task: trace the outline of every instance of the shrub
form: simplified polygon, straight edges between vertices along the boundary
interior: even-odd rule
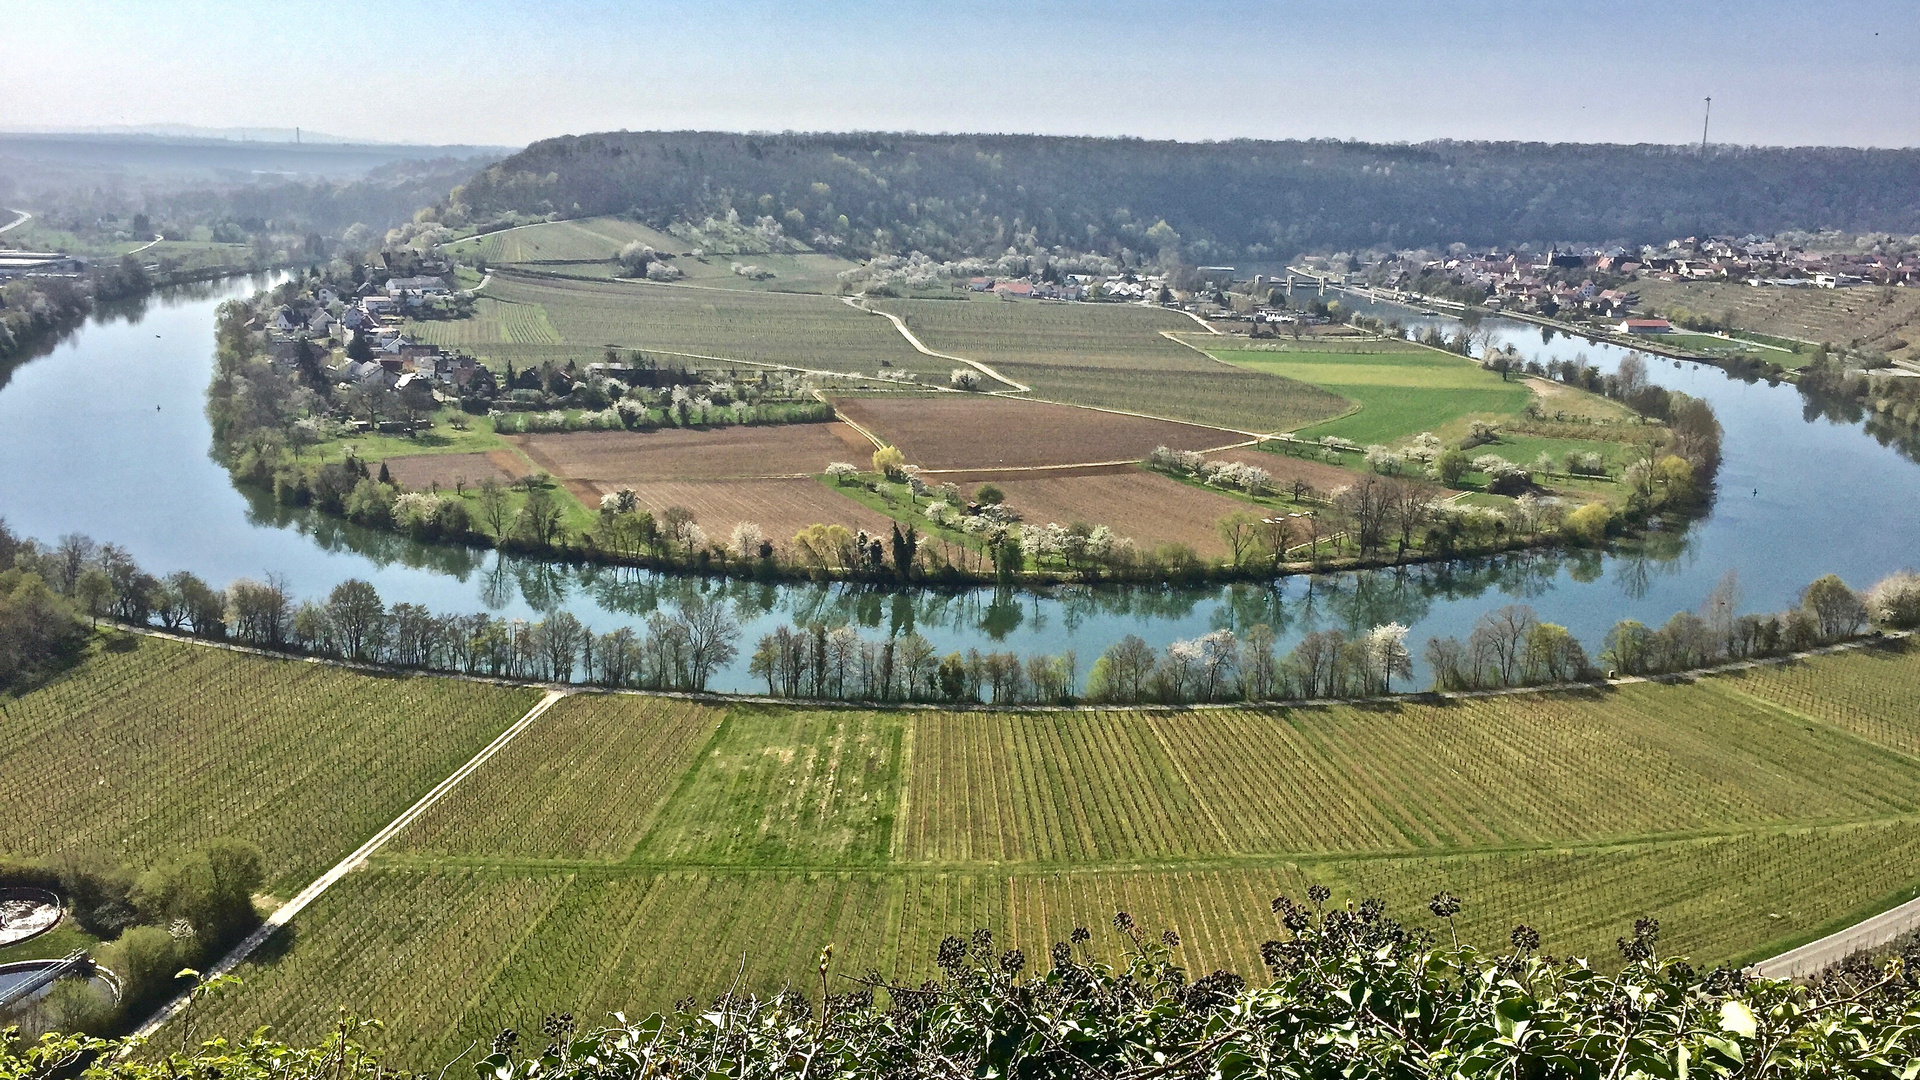
[[[907,477],[905,455],[894,446],[884,446],[874,452],[871,461],[873,470],[892,482],[905,482]]]
[[[1036,958],[998,945],[989,929],[943,939],[936,953],[940,979],[907,986],[876,975],[857,991],[816,999],[794,987],[768,997],[728,991],[702,1007],[576,1033],[571,1015],[549,1017],[544,1048],[520,1054],[505,1032],[473,1067],[487,1077],[604,1080],[657,1076],[816,1076],[1184,1077],[1674,1076],[1899,1077],[1920,1052],[1919,996],[1906,959],[1850,963],[1806,986],[1726,968],[1705,971],[1659,952],[1659,920],[1644,917],[1618,939],[1620,967],[1539,955],[1541,933],[1526,925],[1514,926],[1505,948],[1484,952],[1456,943],[1460,899],[1441,891],[1427,905],[1445,931],[1402,925],[1375,898],[1333,905],[1329,888],[1315,884],[1302,902],[1281,895],[1270,906],[1281,929],[1259,949],[1265,972],[1253,981],[1227,969],[1194,976],[1174,962],[1181,935],[1144,926],[1123,910],[1110,919],[1118,957],[1103,958],[1080,927]],[[0,1074],[37,1077],[62,1074],[73,1061],[91,1057],[101,1080],[151,1080],[192,1075],[244,1080],[323,1076],[336,1080],[378,1080],[392,1069],[352,1040],[359,1024],[345,1017],[325,1046],[291,1050],[257,1034],[152,1061],[149,1055],[116,1057],[117,1045],[71,1038],[0,1044]],[[948,657],[933,678],[959,698],[968,681],[958,657]],[[831,971],[832,949],[821,950],[822,983]]]
[[[1876,625],[1891,629],[1912,629],[1920,626],[1920,575],[1910,571],[1901,571],[1888,576],[1872,587],[1867,593],[1866,602],[1869,617]]]
[[[1568,515],[1564,524],[1567,534],[1585,544],[1596,546],[1604,542],[1608,527],[1613,517],[1613,510],[1605,502],[1592,502],[1578,508]]]

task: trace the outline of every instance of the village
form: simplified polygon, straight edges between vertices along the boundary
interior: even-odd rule
[[[1622,319],[1640,300],[1632,284],[1644,281],[1742,283],[1758,288],[1920,287],[1920,253],[1909,244],[1879,243],[1848,248],[1812,245],[1750,234],[1742,237],[1688,236],[1632,249],[1622,246],[1537,249],[1530,245],[1474,251],[1459,243],[1444,253],[1422,250],[1358,255],[1345,253],[1301,258],[1302,272],[1329,276],[1339,284],[1388,289],[1426,297],[1538,315],[1618,320],[1623,333],[1661,333],[1661,320]]]
[[[282,304],[249,327],[266,333],[268,355],[276,370],[293,375],[322,373],[332,384],[408,394],[424,388],[443,399],[456,400],[465,395],[494,393],[495,377],[473,357],[414,340],[401,331],[404,320],[449,312],[464,300],[446,285],[446,261],[405,254],[406,267],[387,266],[348,294],[326,283]],[[380,422],[380,430],[404,430],[405,421]],[[328,363],[338,351],[344,354],[337,363]]]

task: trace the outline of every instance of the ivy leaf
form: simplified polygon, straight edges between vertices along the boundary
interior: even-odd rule
[[[1757,1031],[1757,1020],[1750,1008],[1743,1003],[1735,1000],[1728,1000],[1723,1003],[1721,1009],[1720,1026],[1723,1031],[1745,1038],[1755,1037]]]

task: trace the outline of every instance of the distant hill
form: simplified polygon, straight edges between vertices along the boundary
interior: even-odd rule
[[[356,223],[367,225],[376,238],[510,150],[490,147],[260,141],[189,134],[93,133],[0,133],[0,207],[32,210],[41,224],[92,240],[124,233],[135,215],[144,215],[157,229],[228,225],[223,234],[273,232],[319,233],[333,238]]]
[[[998,253],[1018,239],[1082,250],[1155,252],[1175,238],[1153,226],[1165,219],[1189,262],[1272,261],[1310,250],[1533,242],[1653,241],[1691,233],[1742,234],[1795,228],[1920,233],[1920,150],[1698,147],[1515,143],[1376,144],[1330,141],[1238,141],[1210,143],[998,135],[825,134],[752,135],[700,132],[617,132],[540,141],[483,171],[454,194],[477,217],[511,212],[579,214],[629,213],[655,225],[735,210],[745,219],[771,215],[801,240],[858,253],[918,249],[942,258]]]

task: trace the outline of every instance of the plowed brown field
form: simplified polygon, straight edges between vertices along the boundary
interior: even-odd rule
[[[1358,472],[1329,464],[1262,450],[1252,447],[1242,447],[1206,455],[1213,460],[1241,462],[1264,469],[1272,476],[1275,489],[1287,491],[1296,477],[1303,479],[1316,491],[1324,494],[1351,484],[1359,476]]]
[[[1215,530],[1216,521],[1237,510],[1260,511],[1256,506],[1131,467],[1119,467],[1110,472],[1057,476],[1046,473],[1011,473],[994,481],[1025,523],[1105,524],[1119,536],[1129,536],[1147,550],[1166,542],[1183,542],[1210,557],[1227,553]]]
[[[608,491],[654,481],[811,476],[822,472],[830,461],[845,460],[866,467],[874,447],[844,423],[728,427],[717,430],[670,429],[647,433],[625,432],[591,432],[511,436],[516,445],[541,467],[561,479],[585,482]]]
[[[1246,436],[1220,429],[1013,398],[947,394],[939,397],[883,397],[835,399],[835,407],[841,414],[898,447],[912,463],[929,470],[1021,468],[1142,459],[1157,446],[1201,450],[1242,441]]]
[[[641,503],[656,514],[674,505],[687,508],[712,541],[725,543],[736,524],[746,520],[761,526],[768,538],[784,548],[796,533],[813,524],[840,524],[851,530],[885,534],[892,525],[891,519],[835,492],[812,478],[791,479],[733,479],[646,482],[631,485]],[[616,489],[601,487],[602,494]]]
[[[437,486],[443,490],[452,490],[462,483],[469,487],[477,486],[483,479],[491,478],[505,483],[526,472],[525,467],[512,459],[511,451],[495,451],[491,453],[440,454],[411,455],[386,459],[384,463],[393,482],[405,491],[425,491]],[[504,458],[519,469],[508,468],[499,458]]]

